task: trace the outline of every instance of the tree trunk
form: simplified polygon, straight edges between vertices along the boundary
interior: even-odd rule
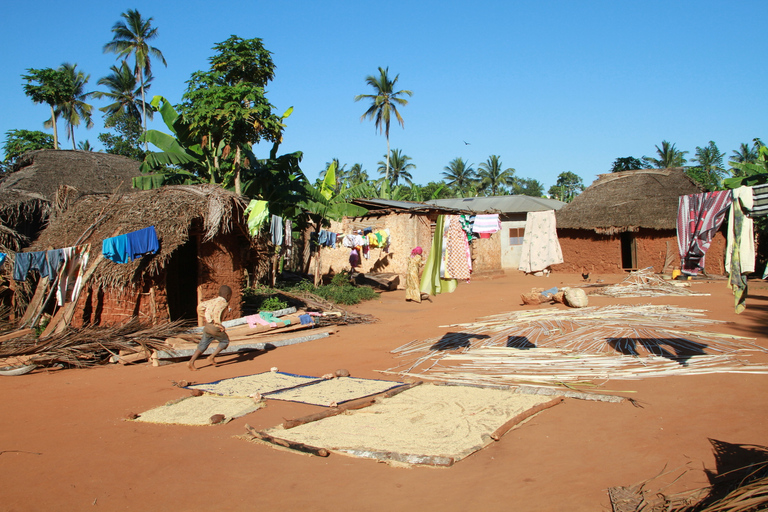
[[[145,139],[144,143],[145,149],[145,153],[148,152],[148,143],[146,140],[147,125],[146,122],[146,112],[145,93],[143,81],[143,72],[140,67],[138,70],[138,77],[141,91],[142,103],[142,120],[143,128]]]
[[[241,150],[239,144],[236,149],[235,162],[235,177],[234,181],[235,189],[235,193],[239,195],[241,194],[241,167],[240,163],[241,155]]]
[[[58,140],[57,128],[55,110],[54,111],[54,107],[51,103],[50,107],[51,107],[52,116],[51,118],[54,135],[54,149],[59,149]]]
[[[387,145],[386,166],[386,171],[385,178],[388,182],[389,178],[390,160],[390,144],[388,134],[387,135],[386,139],[387,141]]]

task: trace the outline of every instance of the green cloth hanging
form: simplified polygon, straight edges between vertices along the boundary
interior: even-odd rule
[[[437,219],[431,249],[426,261],[420,284],[420,291],[432,295],[436,295],[440,293],[451,293],[457,288],[457,280],[453,279],[444,279],[440,278],[440,273],[442,258],[443,244],[444,216],[440,215]]]
[[[728,286],[733,289],[734,297],[735,312],[739,314],[746,309],[746,301],[748,289],[747,282],[747,276],[742,273],[740,257],[740,241],[742,237],[745,215],[740,200],[735,200],[730,207],[733,208],[733,226],[728,227],[732,232],[734,242],[732,245],[730,262]]]

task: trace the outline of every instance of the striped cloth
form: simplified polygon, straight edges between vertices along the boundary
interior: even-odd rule
[[[752,187],[753,193],[753,208],[750,216],[754,217],[768,215],[768,184],[763,184]]]
[[[501,230],[501,226],[499,216],[498,214],[482,214],[476,216],[473,224],[472,231],[476,233],[494,233]]]
[[[677,223],[677,239],[679,252],[681,259],[681,269],[683,273],[696,275],[705,268],[705,254],[709,247],[714,236],[722,224],[732,200],[731,190],[680,196]]]

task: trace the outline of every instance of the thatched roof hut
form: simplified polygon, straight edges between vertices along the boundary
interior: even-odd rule
[[[569,204],[556,212],[557,231],[565,262],[552,268],[557,271],[591,273],[610,273],[652,267],[658,272],[667,271],[680,263],[676,238],[676,221],[680,196],[701,193],[703,189],[688,177],[682,168],[625,171],[600,175],[596,181]],[[707,257],[708,273],[723,273],[722,257],[725,247],[725,238],[721,235],[714,240]]]
[[[49,150],[39,150],[26,153],[16,163],[15,170],[0,181],[0,247],[17,251],[35,238],[57,206],[61,208],[83,194],[123,192],[130,192],[132,178],[141,174],[139,170],[140,162],[118,155],[81,151]]]
[[[101,253],[102,241],[107,238],[154,226],[160,243],[158,254],[144,256],[129,263],[117,264],[105,258],[100,260],[88,285],[95,292],[89,300],[96,300],[98,294],[106,294],[105,304],[90,306],[92,311],[105,311],[111,295],[117,298],[111,302],[128,302],[121,314],[127,318],[141,313],[143,309],[136,304],[143,294],[152,293],[153,321],[164,317],[179,318],[194,318],[194,308],[198,301],[215,295],[221,283],[231,285],[239,304],[243,268],[242,260],[248,246],[248,238],[243,216],[244,198],[214,185],[165,186],[156,190],[110,195],[84,195],[56,217],[31,246],[30,250],[60,248],[89,243],[91,247],[91,262]],[[109,324],[120,320],[110,318]],[[105,321],[103,316],[96,321]]]
[[[611,235],[624,232],[635,232],[642,228],[661,230],[675,229],[679,196],[700,193],[704,190],[686,175],[682,168],[671,168],[667,169],[650,169],[626,171],[600,175],[596,181],[564,207],[556,212],[557,228],[592,230],[600,234]]]

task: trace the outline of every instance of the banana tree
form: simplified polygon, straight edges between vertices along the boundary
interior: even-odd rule
[[[336,179],[336,165],[333,161],[327,169],[323,180],[317,188],[306,181],[304,192],[307,196],[298,204],[304,211],[316,230],[329,226],[329,220],[341,220],[344,216],[357,217],[365,215],[369,210],[353,204],[347,201],[363,194],[366,185],[359,185],[348,188],[343,188],[339,193],[335,193]],[[321,258],[318,250],[316,260],[316,268],[314,278],[315,286],[319,285],[320,281]],[[309,232],[305,230],[305,250],[304,254],[305,266],[309,261]]]

